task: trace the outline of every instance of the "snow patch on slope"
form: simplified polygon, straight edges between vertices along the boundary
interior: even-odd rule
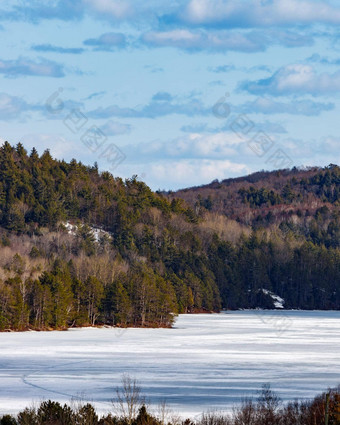
[[[284,307],[284,303],[285,303],[284,299],[268,290],[264,289],[262,289],[262,291],[265,295],[269,295],[272,298],[275,308],[279,309],[283,309]]]
[[[69,222],[65,222],[67,223],[62,223],[67,230],[68,234],[75,236],[76,234],[77,226],[73,225]]]
[[[110,240],[113,236],[108,232],[100,228],[92,226],[89,225],[90,232],[94,238],[95,242],[99,242],[102,237],[107,236]],[[68,221],[63,223],[62,223],[66,229],[68,233],[69,234],[75,236],[77,235],[79,228],[79,226],[73,224]]]

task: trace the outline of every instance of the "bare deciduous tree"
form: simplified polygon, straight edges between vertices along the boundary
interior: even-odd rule
[[[139,410],[146,402],[145,398],[141,392],[141,388],[138,382],[135,378],[131,378],[128,374],[123,374],[121,381],[121,387],[116,388],[116,400],[112,401],[115,412],[119,417],[123,417],[127,422],[130,425],[137,415]]]
[[[167,404],[165,399],[162,399],[159,403],[157,407],[156,416],[158,419],[161,425],[164,425],[170,422],[171,422],[171,418],[173,414],[172,410],[171,410]]]

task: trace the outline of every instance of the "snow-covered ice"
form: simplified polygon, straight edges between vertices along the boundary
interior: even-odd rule
[[[214,407],[228,409],[246,396],[256,396],[256,391],[266,382],[284,398],[309,398],[329,387],[340,384],[340,312],[264,311],[243,311],[208,315],[183,315],[179,317],[173,329],[133,329],[121,330],[112,328],[92,329],[74,329],[63,332],[0,333],[0,413],[15,412],[31,404],[49,398],[65,402],[75,397],[93,401],[102,413],[110,410],[110,401],[115,395],[115,390],[124,372],[140,381],[145,395],[153,402],[164,398],[173,410],[187,416],[192,416]]]

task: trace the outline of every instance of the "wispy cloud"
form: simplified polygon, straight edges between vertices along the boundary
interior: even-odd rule
[[[49,44],[41,44],[39,45],[33,45],[31,49],[38,52],[48,52],[66,54],[80,54],[86,51],[82,48],[73,48],[56,46]]]
[[[260,31],[238,31],[212,30],[208,31],[200,29],[180,29],[179,28],[166,31],[151,31],[144,33],[141,37],[141,42],[151,47],[173,47],[190,51],[206,50],[215,51],[225,51],[258,52],[266,50],[269,46],[277,44],[289,47],[311,46],[314,42],[313,37],[307,35],[285,31],[272,30]]]
[[[311,165],[326,165],[330,163],[338,163],[340,159],[340,155],[338,153],[338,148],[340,141],[339,137],[329,136],[324,137],[309,139],[298,139],[290,137],[281,140],[281,144],[285,147],[285,151],[293,158],[299,158],[300,164]]]
[[[212,80],[214,81],[210,81],[208,84],[208,85],[213,87],[218,86],[225,86],[225,82],[224,82],[221,80]]]
[[[103,96],[105,93],[106,95],[106,91],[101,91],[99,92],[94,92],[87,96],[84,100],[90,100],[95,98],[99,98]]]
[[[317,63],[325,65],[336,65],[336,66],[340,65],[340,58],[328,58],[324,56],[322,56],[318,54],[313,54],[313,55],[307,58],[306,61],[308,63]]]
[[[122,48],[126,47],[126,38],[124,34],[120,33],[116,33],[110,32],[112,33],[107,33],[103,34],[97,38],[91,38],[84,41],[84,45],[93,47],[97,51],[110,51],[114,50],[118,48]]]
[[[211,114],[211,108],[205,106],[198,98],[189,98],[186,100],[181,100],[174,97],[170,94],[166,92],[159,92],[155,94],[147,105],[136,107],[121,107],[117,105],[111,105],[107,107],[101,107],[91,111],[88,113],[89,117],[98,119],[115,117],[128,118],[153,118],[176,114],[188,116],[202,116]]]
[[[6,75],[4,76],[13,78],[21,76],[29,76],[52,77],[59,78],[65,76],[63,65],[43,58],[36,62],[28,58],[21,57],[15,60],[0,60],[0,73]]]
[[[152,73],[157,73],[164,72],[164,69],[161,67],[153,65],[145,65],[145,67],[144,68],[148,70]]]
[[[286,129],[282,124],[274,122],[266,121],[264,122],[257,122],[256,124],[257,128],[262,129],[260,130],[264,131],[269,134],[286,134],[288,133]]]
[[[185,133],[189,133],[197,135],[198,134],[202,135],[210,134],[218,134],[216,133],[223,134],[230,133],[230,122],[226,123],[228,124],[218,127],[211,127],[206,123],[190,125],[186,125],[181,127],[181,131]],[[286,134],[287,132],[286,128],[281,124],[277,122],[266,121],[264,122],[257,122],[256,126],[262,130],[272,134]]]
[[[113,136],[125,134],[129,133],[131,131],[132,127],[131,125],[127,124],[120,123],[112,120],[108,120],[102,127],[101,125],[101,129],[106,136]]]
[[[237,70],[236,69],[236,66],[231,64],[227,65],[222,65],[214,67],[209,67],[208,70],[215,73],[226,73]]]
[[[186,133],[199,133],[212,132],[216,132],[216,128],[209,127],[207,123],[200,123],[202,124],[185,125],[181,127],[181,131],[185,132]]]
[[[30,111],[36,111],[42,109],[41,106],[37,105],[30,104],[25,101],[21,98],[14,96],[12,96],[6,93],[0,93],[0,120],[6,121],[10,120],[21,119],[22,113]]]
[[[330,74],[327,73],[317,74],[314,68],[310,65],[298,64],[292,64],[281,68],[268,78],[255,81],[246,81],[240,84],[240,87],[244,90],[250,93],[259,95],[262,94],[268,94],[276,96],[281,96],[303,94],[309,94],[314,96],[327,95],[331,95],[340,92],[340,71]]]
[[[250,34],[223,32],[214,33],[202,31],[194,31],[186,29],[176,29],[169,31],[151,31],[142,35],[141,39],[144,44],[153,47],[175,47],[184,50],[200,50],[204,49],[209,50],[221,50],[219,51],[231,50],[249,52],[257,52],[265,49],[264,45],[258,40]]]
[[[261,97],[254,101],[248,102],[236,108],[243,113],[253,113],[257,114],[259,113],[267,115],[278,114],[290,114],[294,115],[317,116],[323,112],[332,110],[336,107],[333,103],[329,103],[315,102],[311,100],[295,100],[288,102],[279,102],[274,100],[267,97]]]
[[[268,66],[264,65],[257,65],[249,67],[245,66],[236,66],[232,64],[228,64],[226,65],[222,65],[214,67],[208,67],[208,71],[216,73],[226,73],[234,71],[242,72],[247,73],[253,73],[258,71],[271,72],[271,70]]]

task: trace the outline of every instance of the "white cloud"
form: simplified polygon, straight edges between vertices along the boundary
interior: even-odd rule
[[[180,138],[166,142],[157,141],[135,145],[131,145],[125,148],[128,157],[139,159],[144,158],[144,160],[160,159],[187,158],[193,159],[197,158],[214,159],[228,159],[234,156],[238,156],[240,151],[244,148],[244,142],[232,133],[228,132],[222,132],[214,134],[206,134],[192,133]]]
[[[17,116],[21,113],[22,110],[26,110],[26,104],[20,99],[16,97],[11,96],[5,93],[0,93],[0,120],[5,120],[13,118]]]
[[[334,155],[337,152],[339,152],[340,148],[340,137],[338,137],[328,136],[321,140],[321,150],[324,152],[329,153]],[[340,165],[340,156],[338,153],[337,157],[337,160]]]
[[[191,0],[185,10],[179,14],[179,18],[183,21],[192,25],[236,27],[257,27],[297,24],[322,23],[335,25],[340,23],[340,8],[332,6],[326,1],[286,0],[276,0],[272,1],[258,0],[241,1],[239,0]]]
[[[64,69],[63,65],[46,59],[42,58],[38,61],[34,61],[28,58],[22,57],[17,58],[19,59],[11,60],[0,60],[0,73],[4,74],[8,77],[27,76],[33,76],[54,77],[59,78],[64,76]]]
[[[144,41],[161,45],[171,43],[169,44],[178,46],[182,43],[188,43],[189,46],[194,46],[200,39],[200,34],[195,34],[188,30],[184,29],[177,29],[172,31],[162,32],[158,32],[154,31],[146,33],[144,36]]]
[[[21,98],[14,96],[12,96],[6,93],[0,93],[0,120],[9,120],[16,119],[20,118],[21,114],[24,112],[39,110],[42,108],[37,105],[31,105],[27,103]]]
[[[206,184],[216,179],[224,179],[233,176],[238,176],[247,174],[251,171],[245,164],[232,162],[228,160],[191,159],[181,159],[176,161],[160,161],[152,164],[148,164],[146,168],[146,180],[155,189],[159,188],[163,189],[176,188],[180,188],[197,185]]]
[[[84,41],[83,44],[88,46],[92,46],[95,50],[100,51],[110,51],[116,48],[122,48],[126,46],[126,38],[124,34],[120,33],[115,33],[109,32],[111,33],[106,33],[97,38],[91,38]]]
[[[190,116],[202,116],[211,114],[211,108],[204,105],[199,99],[192,97],[185,99],[174,98],[171,94],[164,92],[158,92],[153,96],[148,104],[132,108],[130,107],[122,107],[118,105],[112,105],[105,107],[96,108],[95,110],[89,111],[88,116],[95,119],[104,119],[113,117],[128,118],[155,118],[174,114]]]
[[[2,18],[14,20],[28,20],[35,23],[45,19],[59,19],[67,21],[74,21],[82,19],[87,15],[110,21],[126,21],[143,23],[150,22],[180,26],[194,26],[224,28],[228,29],[237,27],[241,28],[270,27],[303,25],[320,23],[328,25],[336,25],[340,23],[340,8],[329,0],[189,0],[170,2],[162,2],[155,0],[142,1],[124,0],[56,0],[52,1],[44,0],[31,0],[22,2],[13,2],[13,7],[6,10],[2,7]]]
[[[79,143],[69,140],[62,136],[53,134],[46,133],[42,133],[36,134],[28,134],[21,136],[20,141],[29,149],[36,148],[40,155],[45,149],[50,149],[51,155],[59,159],[65,158],[70,159],[73,157],[77,157],[77,160],[81,159],[83,153],[85,149],[83,144],[79,140]]]
[[[119,20],[125,19],[133,14],[133,7],[129,1],[105,0],[83,0],[84,4],[94,11],[103,16],[107,16],[109,18],[113,18]]]
[[[295,165],[315,165],[324,166],[333,163],[339,163],[340,156],[338,153],[340,146],[340,137],[329,136],[313,139],[298,139],[290,137],[282,139],[280,142],[280,148],[290,157],[294,159]]]
[[[256,81],[247,81],[241,84],[241,87],[251,93],[256,94],[269,94],[277,96],[285,95],[308,94],[315,96],[324,95],[330,95],[340,91],[340,71],[330,74],[327,73],[317,74],[314,68],[310,65],[298,64],[293,64],[282,67],[269,78]]]

